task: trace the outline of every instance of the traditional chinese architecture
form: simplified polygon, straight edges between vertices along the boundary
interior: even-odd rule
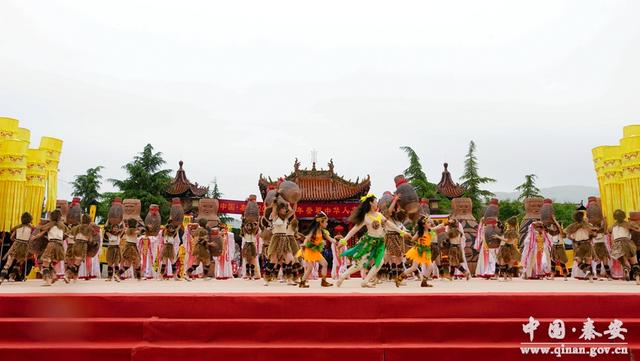
[[[458,184],[453,182],[450,172],[448,170],[448,163],[444,163],[444,170],[440,181],[437,186],[437,190],[439,194],[450,199],[461,197],[465,193],[465,188]]]
[[[173,198],[180,198],[185,211],[189,212],[194,208],[198,206],[200,199],[205,197],[209,190],[209,188],[200,186],[196,183],[192,183],[189,181],[183,168],[183,161],[179,161],[179,167],[174,178],[165,193],[165,197],[169,200]]]
[[[297,214],[303,225],[305,220],[310,220],[316,213],[323,211],[329,216],[330,222],[334,226],[338,224],[347,225],[347,220],[353,209],[360,203],[360,198],[369,192],[371,183],[369,175],[362,179],[358,178],[355,182],[347,180],[335,173],[333,159],[328,164],[328,169],[317,169],[315,161],[310,169],[300,169],[300,162],[296,159],[294,163],[294,169],[292,173],[284,177],[284,179],[295,182],[300,188],[302,192],[302,197],[298,205]],[[277,186],[277,180],[265,178],[261,173],[258,184],[263,200],[268,192],[269,186]]]

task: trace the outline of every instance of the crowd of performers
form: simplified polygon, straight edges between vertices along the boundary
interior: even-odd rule
[[[344,237],[339,230],[333,236],[328,228],[329,218],[322,212],[318,213],[304,232],[300,232],[296,213],[298,188],[293,182],[268,191],[262,215],[254,196],[248,199],[241,227],[242,278],[253,280],[263,279],[266,286],[276,282],[309,288],[309,280],[319,278],[321,287],[339,286],[354,273],[361,272],[361,287],[371,288],[382,282],[391,282],[401,288],[409,277],[418,280],[421,287],[432,287],[431,279],[470,279],[471,275],[465,254],[466,237],[463,225],[454,219],[436,225],[425,209],[414,203],[414,191],[404,187],[401,180],[395,193],[386,192],[380,199],[371,194],[364,196],[350,217],[351,228]],[[201,217],[193,223],[183,223],[184,213],[178,200],[173,203],[169,221],[162,225],[158,206],[152,205],[145,220],[123,217],[122,205],[117,199],[111,207],[107,221],[103,229],[92,223],[89,216],[79,213],[79,207],[72,207],[64,222],[60,210],[51,212],[47,221],[33,228],[30,213],[23,213],[21,223],[10,232],[13,243],[6,256],[7,260],[0,274],[0,282],[13,278],[23,270],[28,257],[36,257],[45,285],[55,283],[64,263],[63,280],[68,283],[78,278],[81,272],[89,272],[102,245],[106,245],[107,281],[119,281],[125,278],[144,279],[154,274],[158,279],[233,278],[230,262],[233,256],[234,235],[222,224]],[[478,227],[475,247],[479,253],[475,275],[507,281],[515,277],[530,279],[551,279],[558,273],[566,279],[569,274],[565,241],[572,241],[574,250],[573,275],[590,280],[612,278],[613,268],[620,267],[623,279],[640,282],[637,248],[632,235],[640,232],[640,223],[629,221],[622,209],[614,212],[615,223],[608,228],[596,204],[588,211],[576,211],[573,224],[563,229],[545,202],[541,219],[526,225],[524,236],[515,216],[503,222],[498,221],[497,201],[491,200]],[[328,245],[332,251],[331,270],[324,252]],[[348,248],[349,241],[358,239],[352,247]]]

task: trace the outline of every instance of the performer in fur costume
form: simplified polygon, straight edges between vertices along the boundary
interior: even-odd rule
[[[140,231],[138,227],[140,223],[135,218],[131,218],[126,221],[127,227],[125,234],[125,244],[122,253],[123,267],[120,271],[120,279],[125,271],[133,267],[135,279],[142,280],[141,263],[141,256],[138,247]]]
[[[160,265],[160,279],[172,276],[176,280],[180,280],[177,273],[176,258],[177,250],[180,245],[179,231],[176,227],[173,222],[169,222],[160,233],[159,238],[161,245],[161,249],[159,257]],[[171,275],[168,274],[170,270]]]
[[[361,198],[361,202],[351,215],[349,221],[355,225],[349,232],[345,238],[347,242],[357,234],[362,228],[366,228],[367,232],[364,236],[360,238],[355,246],[342,254],[344,256],[351,257],[353,264],[345,272],[340,275],[337,285],[339,288],[346,278],[355,272],[367,269],[369,270],[366,277],[362,281],[361,286],[366,288],[375,287],[371,282],[374,278],[379,270],[383,260],[385,252],[384,237],[386,231],[390,231],[401,232],[394,224],[386,219],[382,214],[378,212],[378,203],[376,198],[373,194],[369,194]]]
[[[245,266],[245,278],[257,280],[260,279],[260,269],[258,260],[259,240],[259,231],[258,222],[243,218],[243,221],[241,229],[242,245],[242,250],[241,250],[243,262]]]
[[[191,251],[194,261],[190,268],[186,272],[186,281],[192,281],[192,274],[201,263],[202,265],[204,278],[207,279],[211,262],[211,257],[210,248],[211,244],[209,238],[210,231],[207,227],[207,219],[200,219],[198,222],[198,226],[193,232],[192,246]]]
[[[385,262],[388,266],[388,275],[389,279],[396,281],[401,275],[403,271],[403,258],[405,254],[405,243],[404,238],[405,236],[410,237],[405,230],[403,224],[406,218],[406,212],[396,204],[401,196],[399,194],[393,195],[389,192],[387,196],[392,197],[391,202],[386,209],[383,214],[400,232],[392,231],[390,230],[385,232]]]
[[[637,284],[640,284],[640,268],[636,253],[636,246],[632,239],[632,232],[640,232],[640,226],[626,220],[626,214],[624,211],[617,209],[614,213],[615,222],[610,231],[614,242],[611,252],[611,256],[619,261],[624,266],[624,280],[635,280]]]
[[[419,274],[421,282],[421,287],[434,287],[429,284],[425,272],[432,262],[432,252],[431,247],[432,239],[436,237],[431,231],[428,224],[429,220],[426,216],[421,216],[417,223],[416,231],[412,239],[415,245],[405,253],[407,259],[412,261],[412,266],[399,275],[396,279],[396,287],[400,286],[403,279],[411,275],[418,270],[420,266],[422,266],[421,271]]]
[[[506,222],[506,228],[503,235],[494,234],[494,238],[501,241],[497,255],[497,267],[498,279],[501,275],[504,281],[512,280],[513,275],[519,275],[518,262],[521,260],[521,255],[518,249],[519,233],[519,229],[516,217],[511,217]]]
[[[330,287],[334,285],[326,281],[328,267],[328,263],[322,253],[326,241],[333,243],[337,242],[330,236],[329,232],[326,228],[328,224],[328,218],[326,214],[321,212],[315,216],[309,232],[302,247],[302,257],[305,262],[305,272],[299,284],[299,288],[308,288],[309,286],[307,282],[316,263],[320,264],[321,270],[321,287]]]
[[[12,278],[16,279],[18,275],[21,275],[27,260],[28,254],[29,242],[34,231],[34,229],[31,225],[32,217],[30,213],[26,212],[21,215],[21,225],[14,227],[11,231],[10,239],[13,242],[5,257],[7,260],[0,274],[0,284],[9,277],[9,274],[12,274]]]
[[[65,256],[63,241],[65,236],[65,232],[68,232],[68,229],[62,220],[62,215],[60,210],[54,210],[50,215],[50,221],[40,228],[38,233],[34,238],[39,238],[46,234],[48,241],[47,245],[41,257],[42,261],[42,276],[46,285],[50,285],[57,280],[57,276],[53,268],[60,262],[64,260]]]
[[[575,264],[586,276],[590,282],[593,282],[592,262],[594,254],[592,242],[592,236],[594,229],[585,219],[585,212],[579,211],[574,214],[574,222],[565,229],[565,232],[569,239],[573,240],[574,250]]]
[[[124,222],[120,222],[115,224],[106,223],[104,230],[105,238],[107,242],[107,252],[106,256],[107,270],[107,277],[106,281],[110,282],[114,280],[119,283],[120,279],[120,266],[122,259],[120,244],[121,239],[124,237],[125,231]]]
[[[552,268],[551,273],[551,279],[555,278],[556,269],[559,267],[565,281],[568,279],[568,270],[566,266],[568,259],[565,248],[564,242],[566,235],[554,216],[552,224],[547,225],[547,231],[551,237],[552,241],[551,256],[551,264]]]
[[[295,221],[295,210],[284,200],[279,195],[272,205],[271,215],[272,235],[268,250],[268,262],[265,268],[265,277],[266,285],[277,278],[281,267],[288,264],[293,264],[294,260],[293,243],[291,240],[292,231],[292,227],[291,223]],[[287,272],[288,277],[291,272]],[[294,250],[297,252],[297,248]]]
[[[450,220],[446,233],[447,233],[448,253],[448,260],[450,272],[448,277],[451,281],[455,276],[455,272],[459,271],[468,282],[471,276],[467,266],[464,252],[465,240],[465,235],[460,223],[455,220]]]
[[[98,241],[94,236],[94,231],[91,225],[91,218],[87,215],[81,215],[81,224],[72,227],[68,235],[75,240],[72,246],[71,258],[67,265],[64,277],[64,281],[68,283],[72,280],[77,280],[79,271],[80,264],[86,259],[89,244],[97,243]]]

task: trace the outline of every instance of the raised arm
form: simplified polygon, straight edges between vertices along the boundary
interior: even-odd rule
[[[364,223],[360,223],[362,224],[355,225],[348,233],[345,237],[344,239],[347,243],[353,236],[355,236],[360,229],[364,226]]]

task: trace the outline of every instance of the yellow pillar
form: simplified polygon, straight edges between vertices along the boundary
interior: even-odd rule
[[[640,209],[640,136],[629,136],[621,139],[622,159],[623,182],[625,189],[625,210],[627,213],[638,210]]]
[[[28,143],[22,140],[8,139],[0,142],[0,198],[3,199],[0,211],[0,231],[8,231],[20,221],[20,216],[24,210],[24,199],[26,179],[27,155]]]
[[[604,164],[604,188],[607,204],[607,213],[605,214],[608,224],[613,224],[613,211],[617,209],[624,209],[624,199],[622,183],[621,150],[621,146],[610,146],[605,149]]]
[[[603,214],[607,214],[608,210],[607,207],[608,203],[608,199],[605,192],[604,185],[605,174],[604,173],[604,163],[605,153],[608,146],[599,146],[592,150],[594,166],[596,172],[599,190],[601,202],[601,206],[603,211]]]
[[[57,197],[57,184],[58,166],[63,142],[62,140],[50,137],[41,137],[40,149],[45,151],[47,168],[47,189],[45,209],[48,212],[55,210]]]
[[[25,191],[25,210],[32,214],[34,224],[38,224],[43,210],[47,178],[47,173],[46,152],[39,149],[28,149],[27,154],[26,190]]]

